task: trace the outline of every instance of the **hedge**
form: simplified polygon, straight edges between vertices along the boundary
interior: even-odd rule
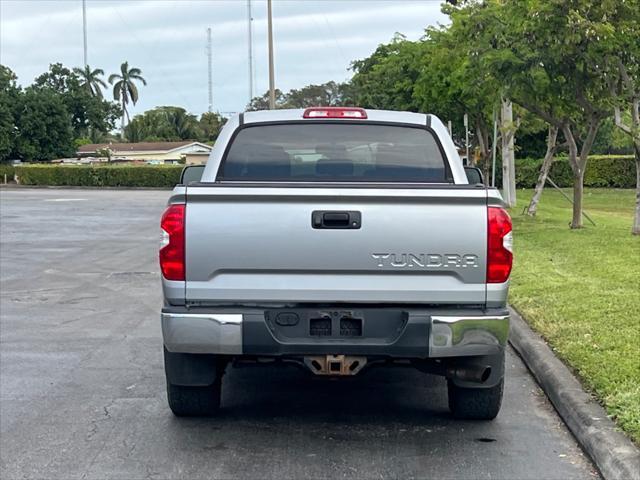
[[[0,164],[0,181],[3,181],[5,172],[9,181],[13,179],[14,171],[18,178],[20,184],[28,185],[116,187],[150,187],[173,188],[179,181],[183,165],[146,165],[142,166],[120,165],[16,165]],[[634,188],[636,184],[635,161],[632,155],[595,155],[589,157],[585,178],[585,187]],[[541,159],[516,159],[516,183],[519,188],[531,188],[535,186],[542,161]],[[561,187],[573,187],[573,175],[567,159],[560,156],[552,165],[550,178]],[[496,185],[501,185],[501,169],[497,168]]]
[[[183,165],[147,165],[143,166],[103,165],[84,166],[80,165],[20,165],[14,167],[20,184],[25,185],[72,186],[109,187],[148,187],[173,188],[179,181]]]
[[[585,187],[636,188],[636,171],[634,155],[595,155],[589,157],[584,181]],[[516,159],[516,183],[518,188],[533,188],[536,183],[543,159]],[[553,163],[549,175],[552,180],[560,187],[573,187],[573,173],[566,157],[560,157]],[[496,185],[501,185],[501,171],[498,171],[496,177]]]
[[[4,164],[0,163],[0,182],[4,183],[4,177],[6,174],[7,180],[7,182],[12,182],[14,178],[15,171],[15,167],[13,165],[9,164]]]

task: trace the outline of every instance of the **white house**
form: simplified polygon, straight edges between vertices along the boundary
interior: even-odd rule
[[[92,157],[102,157],[107,156],[103,153],[108,149],[110,152],[110,157],[112,161],[137,161],[165,163],[169,163],[180,160],[188,155],[192,155],[196,154],[205,155],[211,151],[212,147],[204,143],[193,141],[181,141],[177,142],[155,142],[121,143],[87,144],[80,147],[77,152],[77,156],[81,158]]]

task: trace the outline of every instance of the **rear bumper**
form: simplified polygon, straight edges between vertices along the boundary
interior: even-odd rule
[[[163,311],[161,315],[164,344],[168,351],[180,353],[209,353],[231,355],[241,355],[243,351],[243,338],[242,333],[243,313],[180,313]]]
[[[386,340],[366,338],[309,338],[298,342],[277,337],[268,327],[264,311],[256,309],[236,310],[221,309],[217,311],[168,307],[162,311],[162,326],[164,345],[169,352],[231,355],[272,356],[290,356],[328,354],[344,354],[378,356],[401,358],[430,358],[493,355],[501,353],[507,341],[509,329],[509,312],[505,309],[473,310],[464,311],[454,310],[406,310],[406,322],[396,335]]]

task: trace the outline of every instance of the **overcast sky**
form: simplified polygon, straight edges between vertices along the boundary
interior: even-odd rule
[[[140,100],[132,113],[137,113],[161,105],[179,105],[194,113],[206,111],[208,103],[207,84],[206,27],[212,27],[214,111],[235,112],[243,110],[248,100],[248,48],[246,0],[138,1],[87,0],[89,65],[104,69],[107,75],[117,71],[124,60],[141,69],[149,85],[141,89]],[[426,26],[447,22],[440,12],[440,1],[362,0],[273,0],[276,86],[284,91],[313,83],[322,83],[330,80],[343,81],[350,77],[348,66],[352,60],[366,57],[381,43],[389,41],[396,31],[412,39],[420,38]],[[30,84],[37,75],[47,70],[49,63],[60,62],[68,66],[80,66],[83,61],[81,0],[0,0],[0,62],[14,70],[23,86]],[[265,0],[252,0],[254,41],[255,95],[264,93],[268,86]]]

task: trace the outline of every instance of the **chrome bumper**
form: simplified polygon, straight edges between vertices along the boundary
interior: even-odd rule
[[[509,332],[509,315],[499,316],[431,316],[431,329],[429,343],[429,357],[448,357],[498,354],[506,344]]]
[[[425,346],[425,352],[430,357],[455,357],[497,354],[501,352],[507,341],[509,330],[509,315],[460,316],[448,315],[427,315],[423,312],[414,314],[410,312],[409,317],[424,318],[424,329],[429,331],[428,342]],[[165,347],[171,352],[190,353],[207,353],[229,355],[241,355],[243,351],[243,313],[166,313],[162,312],[162,329]],[[389,354],[395,357],[402,357],[402,350],[397,348],[397,342],[388,346]],[[366,338],[353,340],[353,345],[366,343]]]
[[[211,353],[229,355],[242,354],[242,327],[243,315],[234,313],[209,313],[205,314],[195,313],[161,313],[164,346],[171,352],[188,353]]]

